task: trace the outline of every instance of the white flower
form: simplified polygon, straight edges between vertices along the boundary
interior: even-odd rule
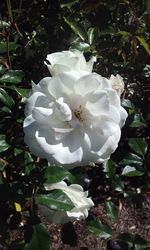
[[[89,60],[91,61],[86,62],[85,57],[84,59],[83,53],[79,51],[74,49],[74,50],[58,52],[47,55],[47,62],[48,60],[50,64],[45,63],[47,66],[52,76],[56,75],[60,73],[73,70],[78,71],[83,71],[92,72],[93,64],[96,60],[96,57],[93,57]]]
[[[120,97],[124,90],[124,82],[122,77],[118,74],[116,76],[112,75],[111,74],[110,81],[112,85],[112,88],[117,91],[117,92]]]
[[[62,164],[66,167],[70,168],[91,163],[100,163],[109,158],[110,156],[115,150],[117,148],[121,133],[121,128],[124,124],[127,117],[127,112],[120,106],[120,98],[115,90],[112,88],[111,81],[95,73],[88,73],[81,71],[71,71],[69,72],[62,73],[51,78],[47,77],[41,80],[38,85],[33,84],[33,93],[28,99],[25,112],[27,117],[24,122],[25,141],[28,145],[31,151],[36,155],[42,158],[46,158],[51,164]]]
[[[58,211],[52,210],[42,205],[39,205],[39,208],[43,214],[50,222],[59,223],[65,223],[69,221],[84,219],[88,217],[88,211],[94,204],[90,197],[89,199],[88,196],[88,191],[84,192],[82,186],[81,186],[77,184],[73,184],[69,186],[63,181],[61,181],[61,182],[53,184],[46,184],[45,187],[46,190],[51,190],[58,189],[63,191],[70,199],[74,205],[74,208],[69,211]]]

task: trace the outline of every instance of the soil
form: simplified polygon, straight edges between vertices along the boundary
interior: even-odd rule
[[[108,249],[107,246],[107,241],[101,238],[90,233],[89,232],[86,226],[86,221],[79,221],[72,223],[65,224],[64,226],[60,226],[55,224],[49,224],[41,214],[41,219],[43,223],[47,226],[48,232],[50,233],[52,240],[52,250],[104,250]],[[130,205],[124,202],[120,202],[120,209],[118,222],[116,224],[112,224],[106,213],[105,207],[104,203],[100,204],[90,210],[90,216],[96,216],[96,218],[101,220],[102,222],[112,226],[113,229],[117,234],[122,233],[138,234],[139,235],[150,243],[150,197],[147,193],[143,199],[143,204],[142,208],[136,208],[130,207]],[[113,250],[118,249],[125,249],[123,248],[118,248],[114,246],[114,247],[110,248]]]

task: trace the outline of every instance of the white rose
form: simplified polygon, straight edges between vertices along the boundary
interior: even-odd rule
[[[25,112],[27,117],[24,122],[25,141],[28,145],[31,151],[36,155],[42,158],[46,158],[51,164],[61,164],[68,168],[72,168],[77,166],[86,165],[90,163],[100,163],[109,158],[110,156],[115,150],[117,148],[121,133],[121,128],[124,124],[127,117],[127,112],[120,106],[120,99],[116,91],[112,89],[111,81],[95,73],[88,74],[84,72],[71,71],[63,73],[51,78],[47,77],[41,80],[38,85],[33,85],[33,93],[28,99]]]
[[[50,222],[59,223],[65,223],[69,221],[84,219],[88,217],[88,211],[94,204],[90,197],[89,199],[88,196],[88,191],[84,192],[82,186],[81,186],[77,184],[73,184],[69,186],[63,181],[61,181],[61,182],[53,184],[46,184],[45,187],[46,190],[51,190],[58,189],[63,191],[70,199],[74,205],[74,208],[69,211],[57,211],[49,209],[49,208],[42,205],[38,205],[40,210],[43,214]]]
[[[117,92],[120,97],[124,90],[124,82],[122,77],[118,74],[116,76],[112,75],[111,74],[110,81],[112,85],[112,88]]]
[[[77,50],[74,49],[74,50],[58,52],[47,55],[47,62],[48,60],[50,64],[45,63],[47,66],[52,76],[56,75],[60,73],[73,70],[78,71],[83,71],[92,72],[93,64],[96,60],[96,57],[92,57],[87,63],[84,56],[83,57],[83,52],[81,52]]]

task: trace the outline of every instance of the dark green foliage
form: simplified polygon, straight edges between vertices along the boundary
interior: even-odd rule
[[[107,225],[102,223],[101,222],[101,221],[96,220],[94,221],[90,221],[87,226],[88,226],[89,231],[105,239],[108,239],[112,237],[113,233],[112,229]]]
[[[55,210],[64,211],[68,211],[72,209],[73,209],[74,206],[72,202],[66,194],[60,190],[55,190],[51,192],[52,193],[36,195],[36,200],[38,204],[43,205],[44,205],[49,208]]]

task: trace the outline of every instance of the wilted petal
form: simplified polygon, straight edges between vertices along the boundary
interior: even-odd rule
[[[123,93],[124,89],[124,84],[123,79],[119,74],[115,75],[117,76],[111,75],[110,80],[112,87],[117,93],[119,96]]]

